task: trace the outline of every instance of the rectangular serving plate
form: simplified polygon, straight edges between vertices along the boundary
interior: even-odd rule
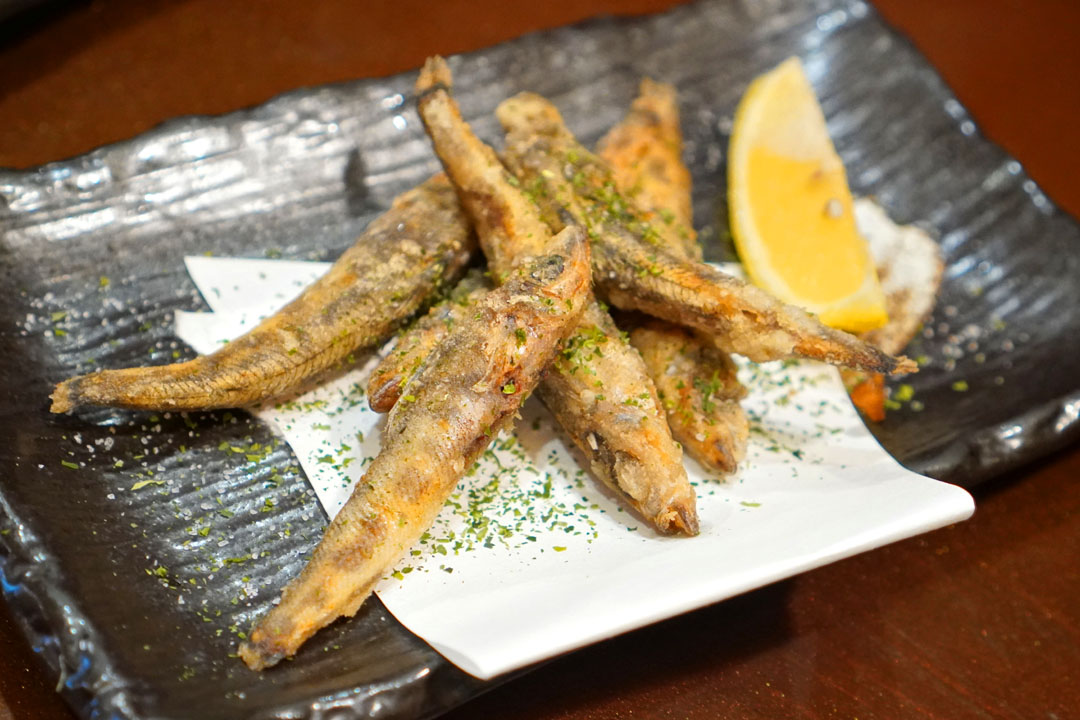
[[[321,534],[323,515],[286,445],[241,464],[217,447],[273,443],[272,433],[240,412],[165,417],[100,410],[65,418],[48,415],[46,398],[54,381],[91,367],[162,363],[192,354],[170,334],[173,311],[205,307],[183,271],[184,254],[334,258],[395,195],[437,168],[410,101],[411,74],[297,91],[229,116],[180,118],[132,140],[30,171],[0,173],[0,267],[12,292],[0,310],[0,381],[10,400],[0,412],[0,577],[7,602],[73,708],[83,716],[187,717],[196,706],[201,717],[323,717],[330,711],[403,718],[435,715],[491,686],[462,673],[394,621],[376,601],[314,639],[293,663],[257,676],[229,657],[241,632],[299,568]],[[583,141],[592,143],[623,114],[644,75],[675,83],[680,90],[697,222],[710,259],[727,259],[723,158],[734,106],[750,79],[794,53],[804,58],[856,194],[874,195],[897,221],[923,224],[940,238],[948,265],[938,309],[909,353],[929,362],[910,382],[926,409],[904,408],[870,429],[897,460],[916,471],[969,487],[1074,440],[1080,414],[1078,245],[1080,228],[1049,201],[1010,157],[978,135],[970,118],[927,63],[864,3],[842,0],[711,0],[647,18],[597,21],[534,35],[453,59],[459,102],[481,137],[499,138],[491,112],[500,99],[526,88],[552,98]],[[129,492],[149,471],[168,484],[164,493]],[[190,550],[203,526],[211,539]]]

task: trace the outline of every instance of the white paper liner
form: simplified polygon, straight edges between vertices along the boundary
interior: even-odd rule
[[[734,478],[717,479],[688,459],[687,470],[697,489],[701,534],[694,538],[660,536],[625,509],[580,468],[546,410],[535,398],[527,401],[514,434],[499,437],[471,474],[464,478],[428,534],[375,589],[395,618],[467,673],[486,679],[564,652],[970,516],[975,506],[967,491],[906,471],[877,444],[851,405],[834,369],[814,363],[740,364],[740,378],[751,390],[745,405],[753,420],[749,456]],[[335,516],[379,447],[381,417],[369,409],[362,389],[377,358],[372,354],[348,372],[291,401],[255,411],[289,443],[329,516]],[[202,354],[245,332],[287,302],[330,266],[325,263],[195,257],[185,260],[191,276],[214,313],[176,313],[176,334]]]

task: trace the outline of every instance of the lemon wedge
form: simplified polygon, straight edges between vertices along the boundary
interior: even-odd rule
[[[867,244],[856,229],[852,197],[841,161],[828,134],[824,115],[798,58],[792,58],[757,79],[748,88],[737,109],[729,149],[728,180],[731,227],[737,250],[751,280],[780,299],[816,314],[827,325],[856,333],[880,327],[887,322],[885,300]]]

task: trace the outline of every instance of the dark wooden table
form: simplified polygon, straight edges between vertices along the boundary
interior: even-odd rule
[[[1071,718],[1080,710],[1080,450],[1074,449],[978,489],[976,517],[966,523],[881,549],[573,654],[502,687],[450,714],[450,718],[596,719],[619,718]],[[382,3],[210,0],[57,3],[0,27],[0,166],[24,167],[73,155],[130,136],[174,115],[227,112],[295,87],[412,69],[429,53],[469,51],[524,33],[608,12],[641,13],[670,7],[672,0],[567,0],[527,3],[400,0]],[[877,7],[931,58],[989,136],[1005,146],[1061,206],[1080,215],[1080,132],[1080,3],[1057,0],[877,0]],[[0,718],[71,718],[0,606]]]

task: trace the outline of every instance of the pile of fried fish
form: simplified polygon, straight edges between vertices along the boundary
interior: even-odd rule
[[[681,460],[683,449],[714,472],[732,473],[745,452],[749,422],[738,401],[745,395],[729,352],[757,361],[804,357],[868,373],[911,373],[915,364],[854,336],[824,326],[810,315],[704,263],[692,226],[689,173],[681,160],[681,136],[674,88],[646,80],[627,117],[590,152],[573,137],[554,105],[536,94],[523,93],[504,101],[495,112],[507,135],[501,156],[475,136],[456,106],[448,65],[438,56],[427,61],[416,84],[418,110],[445,171],[403,194],[320,279],[279,312],[211,355],[167,366],[102,371],[64,381],[52,395],[54,413],[89,405],[176,411],[249,406],[277,396],[342,363],[357,349],[378,346],[421,311],[369,379],[369,404],[388,416],[381,449],[305,566],[239,649],[249,667],[262,670],[293,654],[314,632],[340,617],[353,615],[392,565],[430,526],[459,480],[534,390],[589,462],[591,473],[662,533],[693,535],[699,532],[694,493]],[[478,245],[486,259],[486,272],[469,269]]]

